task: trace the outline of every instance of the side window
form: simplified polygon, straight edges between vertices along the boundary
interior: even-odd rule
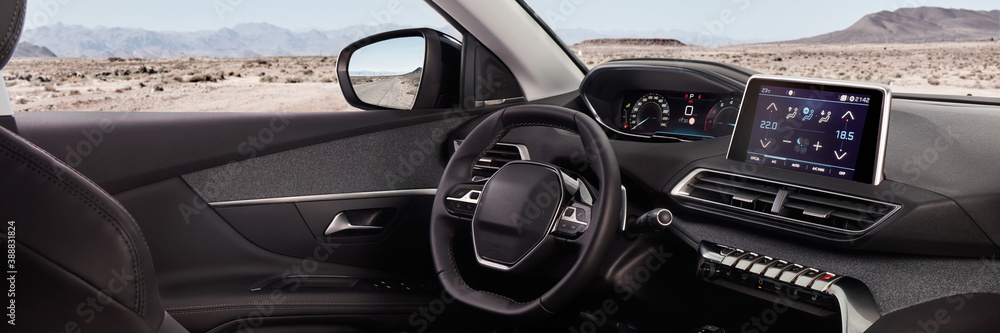
[[[288,112],[357,110],[347,103],[342,93],[337,74],[338,54],[349,44],[382,32],[408,28],[430,28],[455,36],[457,31],[422,0],[323,1],[160,0],[126,3],[91,0],[59,1],[28,1],[25,28],[13,59],[2,73],[15,111],[105,111]],[[378,59],[368,59],[372,68],[387,67]]]

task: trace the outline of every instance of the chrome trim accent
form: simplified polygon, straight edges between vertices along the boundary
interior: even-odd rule
[[[622,195],[621,218],[621,231],[624,233],[626,229],[627,220],[627,192],[626,188],[623,184],[621,187]]]
[[[882,92],[884,95],[881,113],[879,136],[877,144],[876,160],[872,185],[879,185],[884,179],[884,163],[886,150],[886,146],[892,96],[890,87],[882,84],[826,79],[760,74],[754,74],[748,81],[745,87],[749,87],[752,80],[759,79],[777,80],[796,83],[827,85],[852,88],[873,89]],[[749,91],[744,88],[744,95],[741,101],[741,106],[737,116],[737,122],[739,121],[743,104]],[[730,159],[729,155],[732,151],[732,143],[736,138],[734,134],[731,138],[729,147],[725,158]]]
[[[508,143],[498,142],[494,144],[494,146],[498,145],[503,146],[513,147],[517,149],[521,160],[527,161],[531,160],[529,151],[526,145],[520,144],[514,144]],[[457,150],[461,143],[465,139],[457,139],[453,141],[453,147]]]
[[[737,211],[750,213],[754,215],[793,223],[802,226],[850,235],[860,235],[866,233],[888,219],[901,209],[901,205],[829,191],[802,185],[798,185],[734,173],[702,168],[697,168],[686,176],[671,190],[670,195],[676,197],[708,203],[716,206],[723,207]],[[712,201],[690,196],[691,191],[686,189],[693,178],[703,172],[710,172],[729,176],[740,177],[790,187],[826,193],[833,195],[876,203],[894,207],[891,211],[867,228],[862,230],[854,231],[843,230],[831,227],[810,223],[773,214],[769,214],[749,209],[728,205],[722,204]]]
[[[567,206],[560,214],[559,220],[569,222],[580,224],[586,226],[588,225],[588,222],[581,221],[576,218],[576,212],[578,208],[571,206]],[[573,212],[570,217],[566,217],[566,212],[572,210]],[[553,225],[553,229],[549,232],[553,232],[557,229],[557,225]]]
[[[521,102],[525,101],[525,97],[515,97],[513,98],[506,98],[490,100],[480,101],[475,101],[475,107],[494,106],[512,102]]]
[[[463,196],[459,198],[451,197],[447,197],[446,200],[450,200],[459,202],[475,204],[478,204],[478,198],[482,196],[482,192],[478,190],[471,190]],[[474,193],[478,194],[477,199],[473,199],[471,198],[473,194]]]
[[[837,276],[826,285],[820,292],[832,295],[837,299],[840,310],[843,333],[864,333],[880,316],[871,292],[861,281],[845,276]],[[812,268],[806,268],[801,265],[788,263],[785,268],[781,269],[775,277],[758,274],[765,277],[793,284],[799,277],[809,270],[816,270]],[[723,245],[706,242],[702,242],[699,251],[702,258],[706,261],[724,265],[725,257],[720,261],[718,249],[728,247]],[[780,279],[784,272],[794,266],[803,267],[803,269],[788,281]],[[805,288],[810,289],[815,280],[824,274],[820,274],[811,279]],[[746,251],[739,259],[752,252]]]
[[[880,318],[880,315],[871,293],[863,283],[854,279],[844,278],[839,280],[835,284],[831,283],[828,291],[837,298],[841,314],[842,328],[842,332],[847,333],[862,333],[872,326],[872,324]]]
[[[672,224],[673,219],[673,215],[672,212],[667,209],[660,208],[655,215],[657,223],[663,227],[666,227]],[[660,213],[664,211],[665,211],[670,215],[669,219],[665,222],[660,220]]]
[[[554,214],[548,226],[545,230],[550,230],[520,258],[515,261],[512,265],[508,266],[503,264],[490,261],[482,258],[478,252],[476,244],[476,239],[474,231],[478,213],[478,203],[476,211],[473,215],[471,222],[472,230],[473,248],[477,262],[484,266],[502,271],[508,271],[514,268],[526,258],[531,255],[534,251],[551,233],[554,229],[558,220],[559,220],[563,211],[559,210]],[[553,171],[558,175],[560,192],[557,202],[562,203],[565,198],[565,185],[563,182],[562,171],[552,165],[531,161],[512,161],[504,165],[501,169],[513,164],[532,164],[548,168]],[[484,191],[491,184],[492,176],[483,187]]]
[[[340,212],[334,217],[329,225],[324,232],[324,236],[329,236],[335,234],[339,232],[351,230],[380,230],[384,228],[381,226],[369,226],[353,225],[349,220],[345,212]]]
[[[255,199],[215,202],[208,204],[212,207],[225,207],[255,205],[320,201],[363,199],[405,196],[432,196],[436,195],[437,189],[407,189],[405,190],[396,190],[365,192],[344,193],[287,197]]]

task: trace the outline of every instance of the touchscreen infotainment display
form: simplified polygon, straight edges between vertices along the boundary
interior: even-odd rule
[[[754,76],[748,84],[730,149],[729,158],[743,162],[837,178],[877,184],[881,179],[881,164],[884,154],[884,128],[887,118],[888,89],[882,86],[847,82],[764,76]]]

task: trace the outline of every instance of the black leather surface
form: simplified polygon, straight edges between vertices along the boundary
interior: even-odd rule
[[[611,239],[615,235],[621,207],[620,174],[613,150],[604,133],[592,119],[581,113],[557,107],[543,106],[510,107],[495,113],[483,121],[465,139],[454,154],[442,177],[438,189],[448,189],[470,180],[473,162],[483,154],[484,148],[488,149],[513,128],[532,126],[554,127],[580,133],[582,141],[581,147],[591,167],[599,177],[599,195],[595,204],[590,229],[572,246],[578,246],[579,258],[561,281],[544,294],[533,300],[521,302],[486,291],[474,289],[465,282],[455,261],[453,238],[465,236],[459,232],[463,223],[448,215],[444,206],[444,196],[447,191],[438,191],[432,215],[431,236],[434,261],[440,280],[450,294],[465,303],[490,312],[526,321],[536,320],[552,314],[572,301],[595,274],[603,260]]]
[[[20,292],[22,328],[27,326],[32,331],[62,331],[67,323],[76,323],[82,327],[88,324],[107,322],[138,331],[151,330],[159,327],[164,317],[149,251],[141,232],[131,216],[109,195],[90,181],[45,152],[5,129],[0,129],[0,186],[0,210],[3,220],[16,223],[16,244],[23,267],[18,273],[24,283]],[[97,306],[91,306],[94,300],[99,301]]]
[[[562,203],[563,191],[560,173],[554,168],[530,163],[510,163],[494,174],[482,193],[473,223],[476,251],[483,259],[513,266],[531,251],[549,234],[549,229]]]
[[[0,5],[0,29],[0,68],[4,67],[11,58],[18,43],[25,17],[26,0],[5,0]]]

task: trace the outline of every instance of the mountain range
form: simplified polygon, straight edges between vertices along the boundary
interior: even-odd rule
[[[159,32],[133,28],[86,27],[59,23],[24,31],[15,56],[38,57],[47,56],[105,58],[111,57],[132,58],[218,57],[334,55],[351,42],[379,32],[407,28],[396,25],[358,25],[332,30],[294,31],[265,23],[242,24],[213,31],[179,32]],[[956,41],[1000,39],[1000,10],[982,11],[933,7],[920,7],[883,11],[867,15],[846,29],[812,37],[783,42],[788,43],[859,43]],[[649,38],[675,39],[687,45],[716,46],[771,42],[767,40],[738,40],[703,33],[678,30],[622,31],[598,31],[586,29],[556,29],[557,34],[568,46],[593,39]],[[442,30],[457,37],[451,27]]]
[[[860,43],[905,42],[958,41],[1000,39],[1000,10],[980,11],[934,7],[920,7],[916,8],[901,8],[894,11],[883,11],[867,15],[846,29],[812,37],[789,41],[793,43]]]
[[[213,31],[179,32],[161,32],[132,28],[88,27],[58,23],[24,31],[20,41],[43,46],[62,57],[78,57],[101,58],[111,57],[134,58],[201,57],[241,57],[274,56],[336,55],[347,45],[366,36],[386,31],[407,28],[399,25],[358,25],[332,30],[315,30],[296,32],[266,23],[241,24]]]

